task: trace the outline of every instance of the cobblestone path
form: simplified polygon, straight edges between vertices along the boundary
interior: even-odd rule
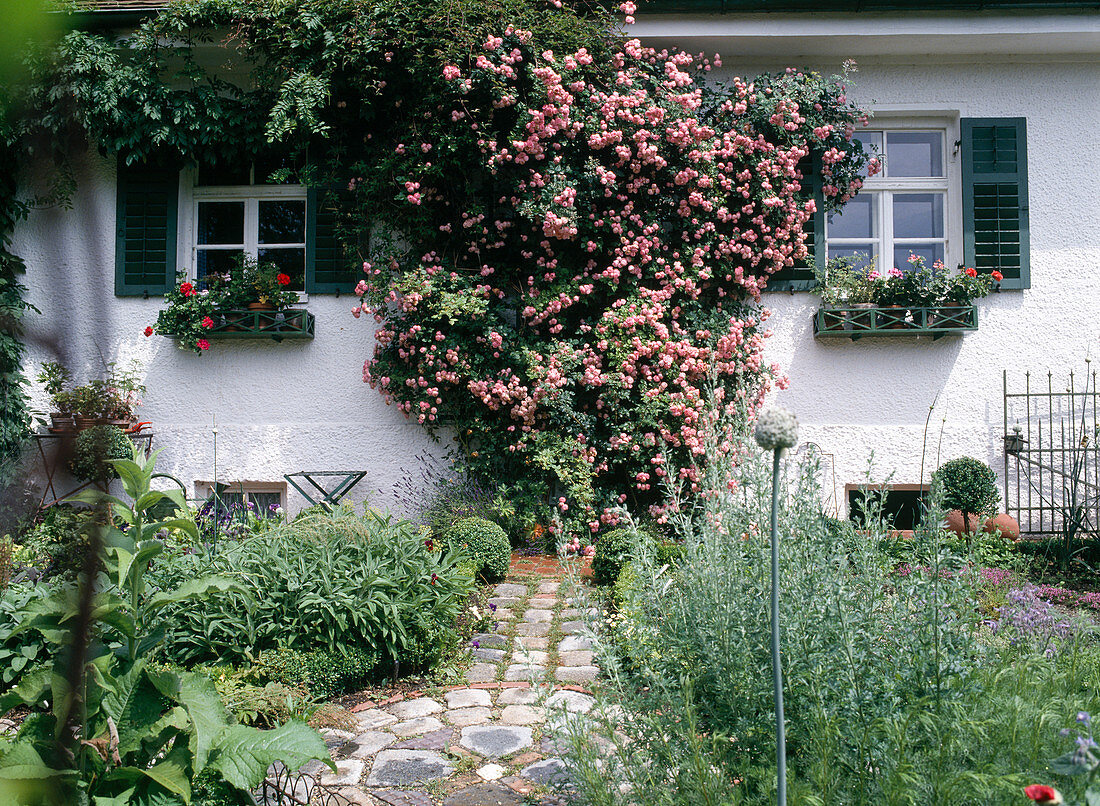
[[[326,788],[337,789],[350,803],[404,806],[520,806],[524,804],[565,804],[568,780],[561,756],[561,724],[568,714],[586,713],[595,703],[586,690],[598,673],[588,639],[582,637],[583,615],[575,605],[575,594],[556,559],[514,557],[507,579],[494,587],[490,603],[495,609],[496,631],[474,635],[466,686],[453,687],[435,696],[420,696],[382,703],[356,712],[358,732],[325,731],[338,771],[313,768]]]

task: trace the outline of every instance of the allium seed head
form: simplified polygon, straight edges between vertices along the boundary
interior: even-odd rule
[[[755,428],[755,439],[758,445],[767,450],[790,448],[796,445],[798,440],[798,421],[794,414],[781,408],[773,408],[763,412],[757,420]]]

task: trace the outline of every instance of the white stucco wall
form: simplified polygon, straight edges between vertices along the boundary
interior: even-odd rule
[[[164,448],[159,469],[177,476],[194,492],[194,481],[213,479],[213,418],[217,419],[218,480],[283,482],[283,474],[303,470],[367,469],[369,474],[352,493],[350,499],[390,507],[393,487],[405,471],[415,469],[420,453],[440,454],[442,449],[362,381],[362,363],[373,351],[374,320],[351,317],[352,296],[313,295],[306,306],[317,320],[314,340],[253,340],[212,341],[212,349],[201,355],[179,350],[173,340],[159,336],[145,337],[141,331],[155,320],[163,300],[114,297],[115,225],[114,162],[92,154],[79,163],[77,191],[68,210],[54,209],[36,212],[18,231],[13,249],[28,262],[29,299],[44,315],[27,317],[30,355],[34,368],[58,354],[80,380],[94,376],[106,362],[139,359],[144,366],[147,391],[138,419],[153,422],[155,448]],[[295,511],[306,503],[291,487],[287,506]],[[35,406],[45,412],[48,400],[36,388]]]
[[[837,502],[843,508],[844,484],[862,482],[873,452],[877,477],[905,484],[919,482],[925,422],[934,400],[925,473],[933,469],[938,446],[943,460],[967,453],[985,459],[1001,474],[1002,371],[1021,384],[1023,371],[1063,376],[1100,350],[1100,200],[1095,183],[1100,170],[1100,41],[1091,32],[1099,29],[1095,16],[1032,26],[1052,39],[1006,39],[1009,33],[993,31],[969,54],[955,36],[949,48],[914,38],[908,29],[894,35],[895,48],[880,37],[862,54],[858,37],[825,45],[802,30],[781,29],[790,57],[776,62],[762,49],[738,59],[739,40],[708,20],[678,30],[688,50],[729,44],[722,73],[745,75],[790,63],[836,73],[842,58],[856,58],[861,66],[851,95],[874,109],[930,109],[964,116],[1027,117],[1031,240],[1031,289],[994,294],[979,303],[979,331],[939,340],[865,339],[858,342],[814,340],[810,320],[819,298],[808,294],[768,293],[765,303],[774,311],[768,354],[790,377],[790,388],[777,396],[803,422],[803,436],[829,455]],[[392,485],[421,451],[442,451],[361,381],[361,362],[371,353],[373,322],[350,317],[351,297],[314,296],[307,307],[316,315],[316,339],[302,342],[218,342],[202,357],[178,350],[172,340],[140,334],[155,319],[160,301],[114,298],[114,164],[90,157],[71,209],[38,212],[19,230],[14,249],[29,263],[30,301],[44,312],[29,319],[35,362],[51,357],[42,344],[57,344],[64,359],[79,370],[104,360],[140,358],[147,368],[148,395],[139,416],[154,423],[165,469],[188,483],[212,477],[211,417],[218,417],[219,479],[279,481],[284,473],[302,469],[368,468],[370,475],[357,492],[383,490],[374,500],[387,506]],[[673,27],[640,19],[638,28],[657,44]],[[1008,57],[996,42],[1019,41],[1020,57]]]

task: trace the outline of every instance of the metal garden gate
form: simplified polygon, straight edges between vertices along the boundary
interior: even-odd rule
[[[1018,520],[1022,535],[1034,537],[1055,536],[1072,538],[1093,535],[1100,531],[1100,403],[1097,387],[1097,372],[1089,369],[1090,362],[1087,358],[1083,380],[1070,371],[1067,385],[1056,390],[1052,372],[1047,372],[1045,388],[1033,388],[1031,374],[1024,373],[1023,391],[1009,391],[1008,370],[1003,373],[1004,405],[1004,492],[1006,511]]]

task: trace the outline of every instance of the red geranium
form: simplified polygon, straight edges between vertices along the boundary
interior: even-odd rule
[[[208,341],[205,339],[199,339],[196,344],[200,351],[204,351],[208,350],[210,346]]]
[[[214,327],[214,322],[210,316],[205,316],[201,322],[201,326],[208,329]]]
[[[283,273],[279,273],[276,278],[277,283],[282,286],[286,286],[291,282],[291,278],[287,274]]]
[[[969,267],[964,270],[964,272],[967,276],[972,278],[977,276],[977,271],[973,267]]]
[[[991,274],[992,279],[998,283],[1003,280],[1003,275],[1001,272],[994,270]]]
[[[152,326],[147,326],[143,331],[145,336],[148,337],[152,335],[154,331],[154,330]]]
[[[195,294],[195,290],[192,284],[188,282],[185,282],[181,284],[179,291],[184,297],[189,297]]]
[[[1037,803],[1044,804],[1059,804],[1063,803],[1062,797],[1058,791],[1051,787],[1044,785],[1034,784],[1025,788],[1024,792],[1026,796]]]

